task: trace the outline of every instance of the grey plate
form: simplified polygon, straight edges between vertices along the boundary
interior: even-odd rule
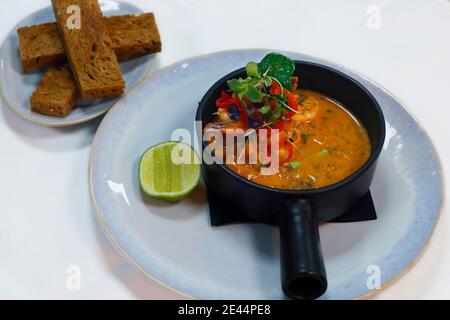
[[[271,227],[263,225],[232,225],[216,228],[210,226],[204,190],[200,187],[192,196],[177,204],[168,204],[148,199],[141,195],[137,178],[137,164],[140,156],[147,147],[172,138],[171,133],[178,128],[188,128],[194,138],[193,123],[199,100],[216,80],[252,60],[259,61],[268,50],[241,50],[215,53],[186,60],[160,70],[137,86],[106,115],[95,136],[90,159],[90,188],[99,223],[118,250],[130,263],[145,274],[177,291],[193,297],[212,299],[284,299],[280,286],[279,247],[278,231]],[[442,172],[438,156],[427,134],[396,98],[373,82],[339,65],[296,53],[285,53],[292,58],[320,63],[336,68],[360,81],[378,100],[384,112],[387,124],[387,138],[378,166],[371,190],[379,217],[376,221],[322,225],[320,230],[329,283],[329,287],[322,299],[349,299],[368,294],[377,284],[371,276],[379,277],[379,287],[384,287],[413,265],[424,249],[435,229],[440,213],[443,190]]]
[[[110,109],[117,99],[112,99],[93,101],[77,101],[77,106],[67,117],[61,118],[49,117],[31,112],[30,107],[29,99],[36,88],[43,75],[41,72],[36,72],[27,74],[23,73],[20,61],[18,49],[18,38],[16,30],[21,27],[28,26],[55,21],[52,7],[47,7],[36,12],[25,18],[16,25],[7,36],[0,50],[0,91],[7,105],[16,113],[20,116],[32,122],[47,126],[67,126],[82,123],[97,117],[103,114]],[[126,81],[127,91],[146,76],[154,60],[154,55],[137,58],[121,63],[121,68],[124,80]],[[143,12],[136,6],[120,1],[109,1],[100,1],[101,7],[105,15],[112,15],[135,14]]]

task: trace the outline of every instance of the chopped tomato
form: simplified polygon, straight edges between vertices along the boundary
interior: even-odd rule
[[[287,98],[288,104],[292,109],[297,110],[298,110],[298,105],[295,97],[289,90],[285,89],[283,91]]]
[[[269,87],[269,92],[270,94],[279,95],[282,93],[281,89],[277,82],[273,81],[272,82],[270,89]]]
[[[277,107],[276,102],[274,100],[270,100],[270,103],[271,109],[276,109]]]
[[[283,130],[285,124],[283,119],[280,119],[278,123],[277,129],[281,130],[279,131]]]
[[[216,100],[216,106],[219,108],[224,108],[228,107],[229,104],[233,103],[232,97],[224,91],[222,91],[221,96],[221,97]]]
[[[287,114],[286,112],[286,117],[289,119],[293,117],[296,113],[294,112],[288,112]]]

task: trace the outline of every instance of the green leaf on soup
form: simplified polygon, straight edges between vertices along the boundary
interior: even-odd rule
[[[307,142],[307,138],[308,140],[309,134],[307,133],[303,133],[302,135],[301,133],[301,137],[303,144],[306,144]]]
[[[290,89],[292,88],[291,78],[295,69],[295,63],[289,58],[281,54],[277,53],[270,53],[264,57],[258,66],[258,70],[260,74],[267,75],[276,78],[285,88]]]
[[[258,64],[256,62],[250,61],[246,66],[246,72],[249,77],[256,77],[258,78],[260,76],[258,70]]]
[[[318,154],[320,156],[326,156],[330,154],[330,152],[326,149],[321,150]]]
[[[291,161],[290,164],[291,169],[295,170],[296,169],[300,166],[301,163],[297,161]]]
[[[245,79],[241,81],[246,85],[255,85],[257,84],[259,80],[256,78],[250,77],[248,77]]]
[[[271,110],[271,106],[268,104],[264,104],[260,109],[259,107],[259,111],[261,114],[265,114],[267,113]]]
[[[242,79],[230,79],[232,80],[228,80],[227,83],[230,89],[234,92],[238,93],[245,89],[246,88],[246,84],[243,83]]]
[[[262,94],[256,87],[252,85],[248,85],[246,89],[245,88],[244,96],[248,98],[251,102],[258,103],[256,102],[261,102],[262,98]]]

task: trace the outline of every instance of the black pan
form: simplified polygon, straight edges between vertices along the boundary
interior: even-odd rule
[[[385,137],[385,124],[382,112],[376,100],[360,83],[343,73],[327,66],[303,61],[295,61],[296,67],[295,73],[299,78],[299,87],[319,92],[339,102],[349,110],[366,128],[371,142],[372,154],[368,161],[357,171],[347,178],[335,184],[318,189],[297,191],[274,189],[257,184],[241,177],[222,164],[204,164],[203,174],[207,188],[222,198],[233,203],[256,221],[278,225],[280,233],[282,289],[287,297],[295,299],[314,299],[326,292],[327,282],[318,229],[319,223],[331,220],[346,212],[354,203],[365,195],[370,186]],[[227,90],[226,80],[245,76],[245,69],[241,68],[227,75],[215,83],[200,102],[196,117],[196,121],[202,121],[203,128],[212,120],[217,109],[215,103],[222,90]],[[202,143],[204,149],[208,142]]]

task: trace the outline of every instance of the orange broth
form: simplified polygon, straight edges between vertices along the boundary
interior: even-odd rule
[[[330,185],[346,178],[359,169],[368,159],[371,153],[371,147],[368,135],[365,129],[353,115],[337,102],[323,95],[313,91],[296,89],[293,93],[299,97],[299,114],[284,122],[283,128],[279,134],[280,141],[285,140],[286,146],[280,145],[279,157],[280,161],[280,167],[277,174],[269,175],[261,175],[261,165],[255,164],[226,164],[230,169],[245,178],[259,184],[273,188],[294,190],[313,189]],[[242,120],[227,124],[227,128],[241,128],[245,130]],[[290,148],[289,159],[282,159],[287,152],[286,148]]]

